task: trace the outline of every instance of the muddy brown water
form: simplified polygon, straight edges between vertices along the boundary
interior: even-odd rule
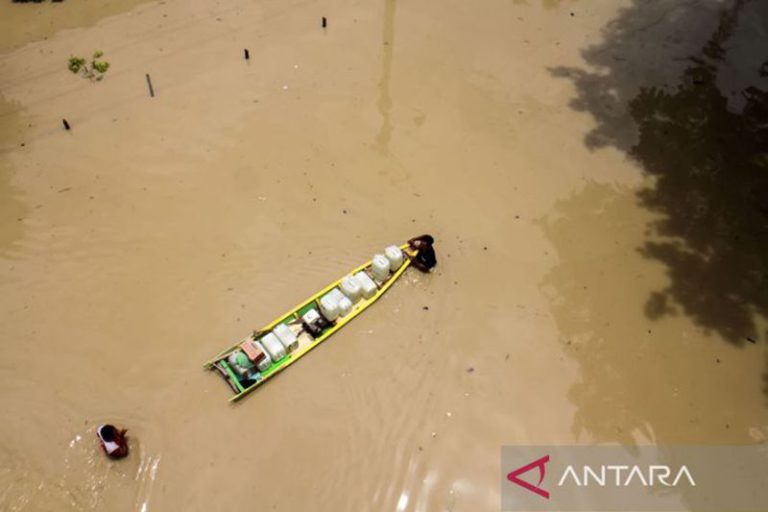
[[[66,2],[4,3],[0,7],[0,401],[0,510],[227,510],[244,506],[267,510],[499,510],[499,446],[520,443],[747,443],[768,441],[768,382],[765,311],[764,218],[746,207],[763,184],[751,177],[766,164],[759,127],[761,99],[744,100],[741,90],[768,87],[760,69],[768,16],[761,2],[507,1],[466,2],[246,1]],[[380,302],[305,359],[236,406],[227,404],[228,388],[200,365],[215,353],[390,244],[426,231],[436,236],[440,265],[429,277],[410,271]],[[702,153],[694,142],[724,126],[738,129],[751,151],[741,196],[718,202],[711,190],[672,176],[715,176],[735,158],[728,144],[710,159],[668,157]],[[107,420],[129,428],[132,454],[119,464],[106,461],[95,444],[94,427]],[[98,50],[113,64],[103,82],[90,83],[65,69],[68,57]],[[703,136],[684,123],[658,126],[655,121],[720,110],[734,114],[705,117]],[[713,37],[724,54],[709,67],[690,67]],[[717,244],[696,234],[716,225]],[[150,99],[144,79],[151,73],[156,95]],[[745,234],[732,252],[733,233]],[[674,198],[694,198],[676,209]]]

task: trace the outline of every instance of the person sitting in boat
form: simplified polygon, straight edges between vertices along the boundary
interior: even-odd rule
[[[107,424],[98,426],[96,432],[101,445],[106,455],[113,459],[120,459],[128,456],[128,446],[125,434],[127,430],[120,430],[110,424]]]
[[[437,265],[436,255],[433,247],[434,241],[433,236],[426,234],[413,238],[408,241],[409,246],[418,252],[415,256],[408,256],[412,264],[418,269],[423,272],[428,272]]]

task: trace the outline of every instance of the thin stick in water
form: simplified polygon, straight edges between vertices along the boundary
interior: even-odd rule
[[[70,125],[66,119],[62,119],[63,125],[66,131],[71,129]]]
[[[327,21],[326,17],[322,17],[322,28],[326,28],[327,26]]]
[[[244,49],[244,56],[245,60],[249,60],[250,56],[249,51],[248,49]]]
[[[155,97],[155,95],[153,87],[150,76],[149,74],[146,74],[146,80],[148,85],[149,91],[151,97]]]

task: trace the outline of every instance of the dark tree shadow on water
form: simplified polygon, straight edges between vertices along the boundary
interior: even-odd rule
[[[739,0],[725,4],[710,2],[647,2],[638,0],[606,28],[603,42],[582,52],[589,69],[557,68],[552,73],[573,80],[578,92],[572,107],[590,113],[598,124],[584,141],[590,148],[613,147],[626,151],[652,179],[638,193],[639,204],[657,215],[640,250],[643,255],[665,264],[671,284],[648,297],[645,312],[651,320],[679,309],[705,329],[733,343],[755,342],[760,336],[756,316],[768,312],[768,3],[760,0]],[[645,45],[642,30],[667,35]],[[663,74],[675,65],[679,63],[676,78]],[[643,70],[643,77],[630,70],[636,65]],[[684,56],[685,49],[698,42],[696,49]],[[662,56],[667,66],[652,64]],[[709,34],[702,38],[702,27],[708,27]],[[643,48],[654,50],[645,56]],[[721,9],[717,13],[704,7]]]
[[[764,373],[763,374],[763,391],[767,399],[768,399],[768,354],[766,357],[766,369]]]

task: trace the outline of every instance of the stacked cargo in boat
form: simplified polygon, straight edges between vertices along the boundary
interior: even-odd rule
[[[324,335],[343,323],[347,317],[363,309],[378,297],[378,293],[387,287],[394,276],[408,259],[402,248],[394,245],[388,247],[380,254],[375,255],[370,263],[343,278],[328,290],[302,305],[265,331],[256,332],[208,365],[220,371],[233,388],[238,397],[284,366],[294,353],[301,354],[323,339]]]

